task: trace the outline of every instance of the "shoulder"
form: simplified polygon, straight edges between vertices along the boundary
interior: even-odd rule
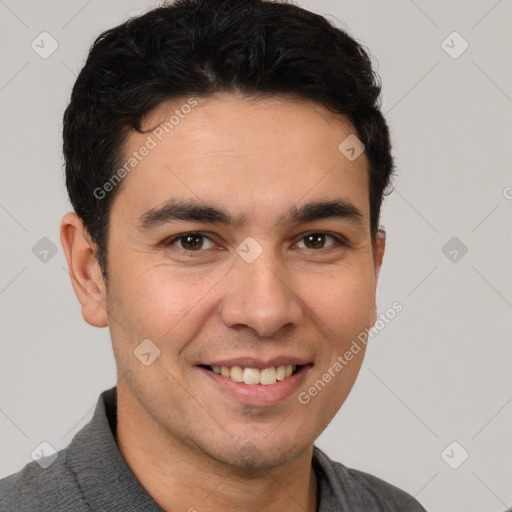
[[[383,510],[394,512],[426,512],[424,508],[416,499],[406,492],[399,488],[373,475],[353,469],[345,468],[353,487],[358,490],[362,490],[369,495],[371,495],[384,506]]]
[[[74,474],[66,465],[67,448],[57,452],[57,458],[46,468],[40,462],[44,460],[30,462],[19,471],[0,480],[0,511],[5,512],[63,512],[71,510],[78,512],[89,511],[84,502],[79,488],[75,481]]]
[[[329,484],[329,491],[332,501],[338,503],[355,510],[378,512],[426,512],[420,503],[408,493],[389,483],[373,475],[357,470],[349,468],[338,462],[333,461],[324,453],[315,446],[316,469]]]

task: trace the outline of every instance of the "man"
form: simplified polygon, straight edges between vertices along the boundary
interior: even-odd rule
[[[96,327],[109,327],[117,366],[117,386],[101,394],[93,418],[44,470],[36,461],[0,482],[1,511],[254,511],[424,511],[413,497],[382,480],[332,461],[313,444],[343,404],[355,381],[366,349],[363,342],[346,358],[342,357],[376,321],[375,293],[385,247],[385,233],[378,228],[381,201],[393,171],[388,128],[377,105],[380,90],[367,53],[352,39],[323,18],[293,5],[249,0],[178,0],[105,32],[96,41],[77,80],[63,122],[66,183],[74,211],[62,218],[61,237],[73,286],[86,321]]]

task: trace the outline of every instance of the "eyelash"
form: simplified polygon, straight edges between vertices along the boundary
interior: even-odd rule
[[[330,245],[324,248],[318,249],[313,249],[305,248],[308,250],[315,252],[320,252],[329,250],[336,246],[341,247],[345,247],[348,245],[346,241],[342,236],[333,234],[334,233],[319,231],[312,231],[301,236],[300,241],[307,237],[311,235],[326,235],[332,237],[336,243]],[[209,240],[214,243],[212,239],[206,234],[201,232],[188,232],[176,236],[164,242],[164,246],[168,247],[172,246],[175,242],[184,238],[191,235],[205,238]],[[200,253],[205,251],[201,249],[195,251],[186,249],[178,247],[180,251],[187,253],[187,255],[195,255],[195,253]]]

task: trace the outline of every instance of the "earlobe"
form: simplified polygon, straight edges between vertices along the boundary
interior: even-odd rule
[[[60,238],[66,257],[72,285],[76,295],[81,305],[83,318],[91,325],[98,327],[106,327],[108,323],[106,309],[106,299],[105,286],[96,256],[96,245],[91,239],[80,218],[73,211],[63,217],[60,228]]]

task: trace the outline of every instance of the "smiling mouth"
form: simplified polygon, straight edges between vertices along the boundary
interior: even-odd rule
[[[250,385],[271,385],[284,380],[298,372],[302,367],[310,365],[296,365],[274,366],[263,369],[253,368],[246,368],[239,366],[234,366],[230,367],[224,366],[220,367],[216,366],[202,365],[201,363],[200,367],[222,376],[230,379],[236,382],[243,383]]]

